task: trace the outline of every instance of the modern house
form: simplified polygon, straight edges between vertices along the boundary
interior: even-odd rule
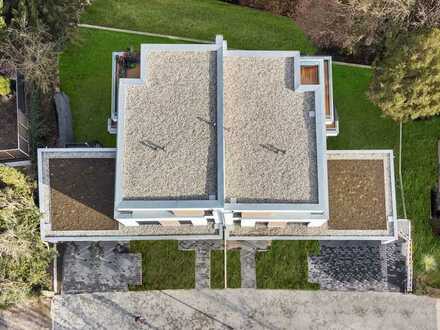
[[[256,51],[230,50],[220,35],[213,44],[142,44],[139,56],[132,56],[125,52],[113,54],[113,89],[111,118],[108,123],[109,132],[117,135],[117,148],[63,149],[40,149],[38,155],[40,208],[43,213],[41,225],[43,239],[50,242],[84,240],[203,239],[256,240],[260,239],[377,240],[385,242],[397,240],[402,230],[408,231],[409,222],[397,219],[394,174],[394,158],[392,150],[327,150],[327,138],[339,134],[339,124],[333,101],[332,66],[331,57],[303,57],[298,51]]]

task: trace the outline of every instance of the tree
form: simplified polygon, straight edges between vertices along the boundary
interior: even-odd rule
[[[8,7],[9,16],[11,17],[9,26],[15,28],[24,27],[35,32],[43,31],[47,40],[55,44],[57,50],[62,49],[65,43],[72,35],[73,30],[79,22],[81,12],[90,2],[90,0],[71,0],[67,1],[53,0],[13,0]]]
[[[373,68],[373,78],[369,92],[370,99],[380,107],[385,114],[397,121],[407,121],[412,119],[423,118],[440,114],[440,29],[433,29],[427,32],[413,33],[406,33],[392,39],[388,42],[384,56],[376,62]]]
[[[74,0],[70,1],[50,0],[12,0],[7,2],[4,8],[7,28],[0,32],[0,68],[4,71],[22,73],[27,81],[31,82],[45,93],[49,92],[57,80],[58,67],[57,58],[58,52],[63,49],[65,43],[72,34],[74,29],[79,21],[80,14],[90,0]]]
[[[46,33],[41,31],[37,32],[23,26],[15,28],[11,27],[6,30],[3,40],[0,43],[0,67],[11,68],[11,71],[20,72],[25,76],[27,80],[31,81],[44,92],[49,92],[57,75],[57,54],[55,51],[55,44],[49,41],[47,41],[48,37]]]
[[[410,25],[413,30],[426,29],[440,27],[440,1],[436,0],[416,0],[416,2],[411,13],[410,20]]]
[[[0,165],[0,306],[16,303],[33,293],[37,293],[40,289],[48,287],[50,279],[47,269],[54,255],[54,251],[46,246],[40,239],[39,228],[40,213],[33,200],[33,186],[23,174],[11,167]]]
[[[366,62],[371,62],[377,55],[381,55],[386,40],[395,33],[418,32],[440,26],[440,0],[297,0],[294,19],[318,47],[330,49],[337,49],[361,59]]]
[[[369,49],[375,50],[379,49],[388,33],[397,30],[406,30],[408,26],[408,19],[414,4],[414,0],[337,0],[347,14],[347,18],[350,22],[350,28],[347,34],[347,38],[345,42],[345,48],[350,53],[355,53],[361,51],[365,52]]]

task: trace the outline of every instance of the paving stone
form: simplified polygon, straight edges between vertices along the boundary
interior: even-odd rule
[[[107,291],[128,291],[128,285],[140,285],[142,282],[142,271],[141,254],[136,254],[128,253],[128,243],[124,242],[70,242],[64,244],[62,282],[62,293],[104,292]]]
[[[401,252],[401,246],[402,242],[383,244],[379,241],[321,241],[320,248],[320,256],[309,256],[309,282],[320,284],[321,289],[334,290],[355,290],[364,291],[368,290],[381,291],[402,291],[404,287],[405,271],[405,259]]]
[[[256,248],[250,248],[246,246],[242,246],[240,252],[241,274],[241,288],[256,288]]]
[[[195,275],[195,288],[197,289],[210,288],[210,258],[211,250],[204,248],[196,248]]]
[[[195,250],[198,248],[213,250],[222,250],[223,248],[223,244],[224,244],[222,240],[182,240],[178,242],[178,249],[184,251]]]

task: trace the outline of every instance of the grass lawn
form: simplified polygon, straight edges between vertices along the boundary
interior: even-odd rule
[[[143,282],[142,286],[131,287],[132,290],[151,290],[174,289],[190,289],[195,287],[195,251],[182,251],[178,250],[178,241],[160,241],[134,241],[130,242],[130,252],[137,253],[142,253],[142,262]]]
[[[110,115],[111,93],[111,51],[125,49],[130,45],[137,46],[142,42],[171,42],[166,39],[153,38],[117,33],[80,29],[79,37],[80,41],[68,47],[61,57],[60,62],[61,88],[69,95],[73,114],[75,135],[78,141],[98,139],[107,146],[115,146],[115,138],[106,132],[107,119]],[[418,278],[426,283],[440,287],[438,272],[425,273],[423,261],[424,256],[431,255],[438,259],[436,264],[440,265],[440,241],[432,235],[429,223],[430,205],[430,190],[436,182],[437,169],[436,158],[437,153],[436,145],[440,132],[440,117],[429,120],[412,122],[404,125],[403,166],[404,185],[408,217],[412,220],[413,228],[415,270]],[[328,149],[374,149],[391,148],[398,152],[398,125],[388,119],[383,117],[379,109],[369,102],[366,93],[371,75],[371,70],[335,65],[333,71],[335,100],[340,120],[340,136],[328,139]],[[274,242],[272,252],[259,254],[257,269],[259,287],[300,287],[300,283],[304,284],[306,251],[315,251],[315,246],[306,242]],[[164,273],[174,272],[172,262],[193,269],[188,262],[181,264],[179,258],[164,259],[169,261],[163,262],[160,255],[155,262]],[[223,264],[220,257],[213,256],[213,269],[221,269]],[[216,286],[222,286],[223,277],[214,271],[213,277]],[[235,257],[231,257],[230,273],[237,274]],[[296,263],[292,269],[292,263],[284,262],[282,255],[289,255]],[[194,279],[193,273],[180,284],[190,285]],[[230,282],[239,281],[239,275],[232,275]],[[292,270],[296,268],[300,272],[296,275],[292,275]],[[154,267],[149,266],[146,272],[154,272]],[[249,49],[244,41],[240,46]],[[402,216],[399,197],[399,215]],[[170,246],[160,242],[170,251]],[[400,196],[399,185],[396,194]],[[165,262],[167,268],[161,268]],[[151,283],[147,287],[155,287]]]
[[[259,49],[285,49],[290,50],[294,49],[309,54],[314,52],[315,48],[303,33],[292,20],[286,17],[275,16],[270,13],[230,4],[219,0],[118,0],[95,0],[81,18],[82,23],[93,24],[142,31],[208,40],[213,40],[216,34],[223,34],[231,48]]]
[[[227,282],[228,288],[241,288],[240,259],[240,251],[236,250],[231,250],[233,251],[228,251],[227,260],[227,267],[228,277]],[[224,288],[224,251],[211,251],[211,288]]]
[[[257,287],[267,289],[319,289],[319,285],[312,284],[307,281],[308,277],[308,263],[307,256],[310,254],[319,254],[319,243],[316,241],[272,241],[272,245],[269,251],[257,253]]]

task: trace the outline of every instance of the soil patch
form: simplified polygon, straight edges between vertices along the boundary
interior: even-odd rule
[[[15,97],[11,97],[6,101],[0,99],[0,150],[14,149],[18,149],[18,143],[17,120],[17,113]]]
[[[115,159],[101,158],[73,158],[65,159],[57,158],[49,160],[51,195],[51,208],[52,230],[113,230],[118,229],[118,223],[113,219],[114,197]]]
[[[385,198],[384,164],[382,160],[328,160],[329,202],[330,212],[329,229],[352,230],[386,230],[387,226]]]

